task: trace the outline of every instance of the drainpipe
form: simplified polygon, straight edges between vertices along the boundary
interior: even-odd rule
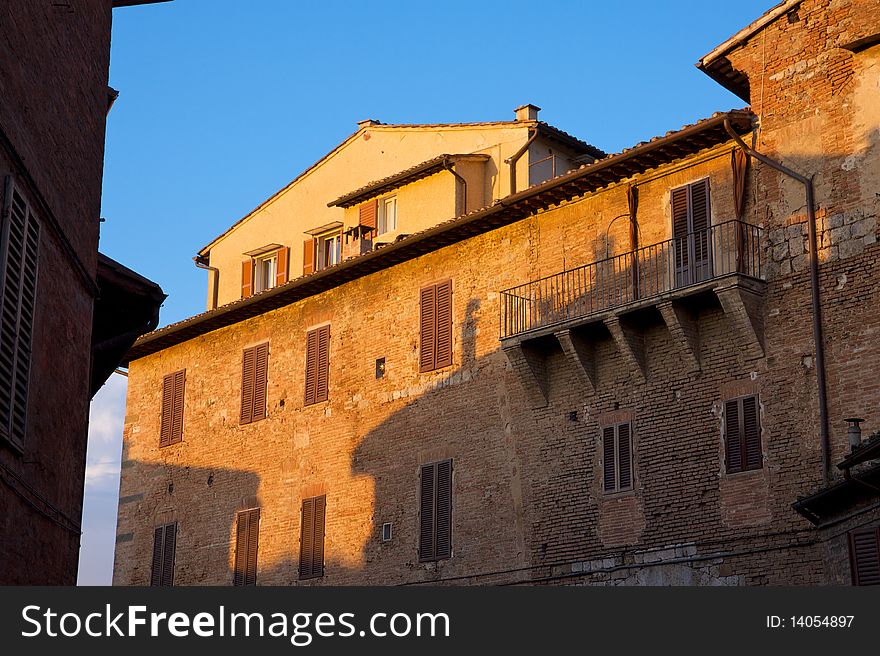
[[[513,156],[503,161],[507,164],[509,164],[510,174],[510,189],[509,194],[514,194],[516,191],[516,165],[518,161],[527,150],[531,144],[538,136],[538,131],[535,129],[531,129],[529,137],[525,143]]]
[[[212,309],[216,309],[218,304],[218,293],[219,273],[219,269],[208,265],[208,258],[202,255],[198,255],[192,258],[197,268],[207,270],[213,273],[213,278]]]
[[[461,186],[462,190],[462,201],[461,205],[462,207],[460,215],[463,215],[467,213],[467,182],[462,176],[455,171],[453,167],[454,163],[449,158],[445,158],[442,166],[454,176]]]
[[[803,184],[805,189],[806,207],[808,223],[810,266],[810,275],[812,302],[812,322],[817,378],[823,479],[829,480],[829,465],[830,443],[827,407],[827,391],[823,336],[821,316],[816,225],[814,202],[814,189],[812,179],[804,176],[771,159],[749,147],[733,129],[728,119],[724,119],[724,127],[731,137],[748,155]]]

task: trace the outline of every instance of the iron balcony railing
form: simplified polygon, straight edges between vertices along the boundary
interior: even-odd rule
[[[535,330],[581,318],[635,301],[644,300],[728,274],[738,273],[756,278],[762,278],[760,248],[761,228],[738,221],[728,221],[682,237],[660,242],[521,285],[501,292],[500,337],[505,339]]]

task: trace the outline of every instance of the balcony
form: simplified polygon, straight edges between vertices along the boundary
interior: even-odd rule
[[[765,287],[761,263],[761,228],[738,221],[730,221],[678,238],[660,242],[514,287],[500,293],[500,344],[533,400],[533,407],[547,405],[547,349],[556,343],[573,363],[589,388],[597,388],[595,359],[588,324],[603,326],[604,335],[610,334],[637,383],[648,379],[644,340],[644,312],[658,312],[679,349],[682,359],[693,370],[700,370],[699,310],[707,300],[720,306],[730,322],[731,334],[748,360],[763,357],[763,316],[761,302]]]
[[[643,304],[673,292],[687,293],[687,289],[729,274],[736,274],[762,279],[760,251],[761,228],[738,221],[728,221],[678,239],[667,240],[527,283],[501,292],[501,341],[579,320],[624,306]]]

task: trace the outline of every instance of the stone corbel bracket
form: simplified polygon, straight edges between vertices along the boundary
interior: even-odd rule
[[[510,362],[513,370],[519,379],[526,394],[531,407],[535,409],[546,407],[549,402],[549,382],[545,355],[539,350],[522,342],[518,342],[510,345],[503,345],[502,349]]]
[[[715,288],[715,292],[735,334],[740,349],[746,359],[751,360],[762,358],[765,354],[764,346],[763,297],[767,285],[764,281],[739,279],[734,282]]]
[[[672,338],[688,367],[689,371],[696,372],[701,370],[700,353],[700,341],[699,324],[691,312],[679,304],[671,300],[658,303],[658,308]]]
[[[569,329],[557,331],[555,335],[566,357],[577,372],[579,377],[592,393],[596,392],[598,385],[597,380],[595,350],[593,343]]]
[[[644,383],[647,379],[647,372],[644,333],[618,316],[613,316],[604,320],[605,325],[611,334],[618,349],[621,354],[628,369],[637,382]]]

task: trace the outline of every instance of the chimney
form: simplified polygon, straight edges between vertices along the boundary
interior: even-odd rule
[[[532,104],[525,104],[518,107],[514,110],[516,119],[516,121],[534,121],[538,120],[538,113],[541,108]]]
[[[358,129],[360,129],[376,125],[381,125],[380,121],[373,119],[365,119],[357,122]]]
[[[849,423],[848,431],[847,431],[849,446],[850,444],[851,452],[861,445],[861,432],[860,423],[866,420],[859,418],[846,418],[845,421]]]

